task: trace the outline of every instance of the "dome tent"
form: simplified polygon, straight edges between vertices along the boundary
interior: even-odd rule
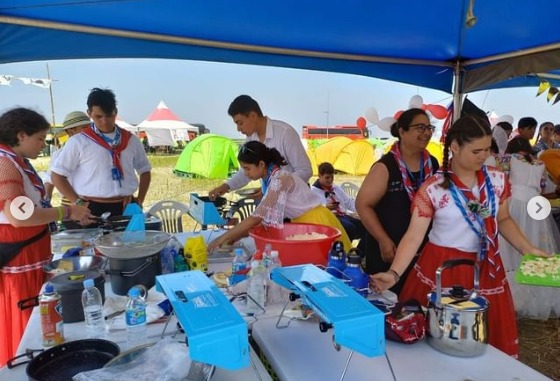
[[[318,175],[318,165],[323,162],[330,162],[334,167],[338,171],[353,175],[364,175],[368,173],[370,168],[376,160],[376,156],[373,145],[366,140],[354,140],[344,137],[337,137],[328,140],[317,147],[308,149],[307,154],[312,164],[314,175]]]
[[[174,173],[178,175],[194,175],[210,179],[223,179],[227,178],[230,172],[239,168],[237,157],[238,146],[233,140],[217,134],[205,134],[195,138],[184,148],[175,166]]]

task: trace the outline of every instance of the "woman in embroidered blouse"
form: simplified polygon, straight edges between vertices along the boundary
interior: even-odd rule
[[[439,172],[423,184],[414,199],[412,220],[406,233],[398,247],[395,259],[388,272],[377,274],[372,277],[373,286],[379,291],[393,285],[411,261],[431,223],[429,239],[405,284],[401,293],[402,300],[414,298],[427,305],[426,295],[435,288],[435,271],[445,260],[461,258],[476,259],[480,247],[481,233],[486,232],[487,251],[480,262],[480,294],[487,298],[490,304],[488,313],[489,331],[489,343],[513,357],[518,355],[517,327],[516,318],[509,286],[498,250],[498,230],[519,252],[547,256],[547,253],[533,246],[525,237],[508,212],[509,184],[504,173],[493,168],[486,168],[483,164],[490,153],[491,131],[488,122],[468,114],[456,121],[450,129],[446,137],[444,152],[443,172]],[[458,284],[470,287],[473,283],[473,267],[458,266],[447,270],[442,275],[443,288]],[[453,153],[453,160],[449,160],[449,151]]]
[[[275,148],[269,148],[257,141],[250,141],[242,145],[237,156],[241,167],[244,171],[246,176],[252,180],[261,180],[263,197],[258,206],[251,216],[245,219],[209,244],[209,251],[225,243],[231,243],[247,235],[250,229],[261,223],[267,226],[275,228],[282,228],[284,219],[289,218],[292,222],[321,224],[337,228],[342,234],[341,238],[347,251],[351,248],[351,242],[339,221],[330,210],[323,206],[321,198],[313,192],[301,178],[288,171],[280,168],[286,164],[285,160]]]
[[[27,159],[35,159],[44,148],[46,136],[50,126],[43,116],[29,109],[17,108],[6,112],[0,118],[0,323],[0,367],[4,366],[9,358],[14,356],[32,310],[28,309],[21,311],[17,306],[18,301],[38,295],[46,277],[41,267],[51,259],[50,235],[48,228],[49,223],[66,218],[88,223],[91,215],[86,207],[78,206],[51,208],[41,201],[45,194],[43,183]],[[28,219],[18,219],[11,211],[10,206],[15,198],[23,195],[33,201],[34,209]]]
[[[434,129],[425,111],[414,107],[402,113],[398,120],[391,126],[391,134],[399,139],[392,147],[390,152],[383,156],[379,161],[375,163],[366,177],[356,198],[356,208],[361,220],[367,231],[365,236],[363,245],[366,255],[366,272],[370,274],[387,271],[392,263],[397,247],[407,229],[411,216],[411,208],[412,200],[421,183],[436,172],[439,166],[437,160],[429,154],[426,148],[431,138]],[[402,280],[390,289],[398,294],[409,270],[402,273]]]
[[[531,145],[526,139],[514,138],[508,144],[505,155],[501,162],[503,171],[508,174],[511,186],[511,198],[509,204],[509,210],[510,214],[529,240],[547,252],[554,253],[559,253],[560,234],[552,215],[547,216],[544,220],[534,220],[527,212],[527,204],[530,199],[541,194],[546,184],[547,178],[547,173],[543,162],[533,157],[531,153]],[[499,242],[501,255],[510,285],[513,298],[518,317],[547,320],[554,311],[560,316],[560,300],[557,289],[548,287],[521,285],[514,281],[515,272],[519,267],[521,257],[516,249],[500,236]]]
[[[551,122],[543,122],[540,126],[538,134],[536,138],[537,142],[532,148],[534,154],[537,154],[548,149],[555,148],[559,148],[555,142],[553,138],[554,132],[554,124]]]

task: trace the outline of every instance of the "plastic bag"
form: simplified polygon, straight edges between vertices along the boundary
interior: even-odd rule
[[[128,224],[122,237],[124,242],[140,242],[145,241],[146,237],[145,226],[145,218],[143,214],[134,214]]]
[[[184,343],[177,342],[170,338],[166,338],[158,342],[154,345],[143,352],[139,350],[130,354],[120,362],[122,364],[79,373],[72,378],[75,381],[136,381],[140,380],[163,381],[184,381],[189,373],[191,363],[188,348]]]
[[[184,250],[184,254],[187,260],[188,265],[191,270],[195,270],[197,269],[206,272],[208,269],[208,262],[207,258],[208,254],[207,247],[203,235],[198,235],[193,237],[188,237],[185,243]]]

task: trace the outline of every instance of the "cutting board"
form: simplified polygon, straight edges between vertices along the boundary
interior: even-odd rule
[[[515,279],[517,283],[531,285],[543,286],[560,287],[560,255],[557,254],[549,258],[539,257],[532,255],[527,255],[523,256],[520,265],[515,274]],[[555,272],[541,275],[534,274],[530,274],[522,272],[522,269],[526,269],[533,265],[535,270],[539,270],[539,263],[546,263],[545,268],[552,269],[551,264],[556,268]],[[537,272],[541,272],[542,270]]]

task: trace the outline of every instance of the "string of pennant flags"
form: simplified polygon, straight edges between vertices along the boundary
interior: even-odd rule
[[[537,97],[545,92],[547,92],[547,102],[550,102],[555,96],[555,98],[552,104],[553,105],[560,101],[560,90],[556,87],[551,85],[548,81],[541,79],[540,82],[536,96],[538,96]]]
[[[7,86],[11,85],[12,80],[19,80],[27,85],[32,85],[43,88],[49,88],[52,82],[51,79],[40,78],[36,78],[18,77],[10,75],[0,75],[0,85]]]

